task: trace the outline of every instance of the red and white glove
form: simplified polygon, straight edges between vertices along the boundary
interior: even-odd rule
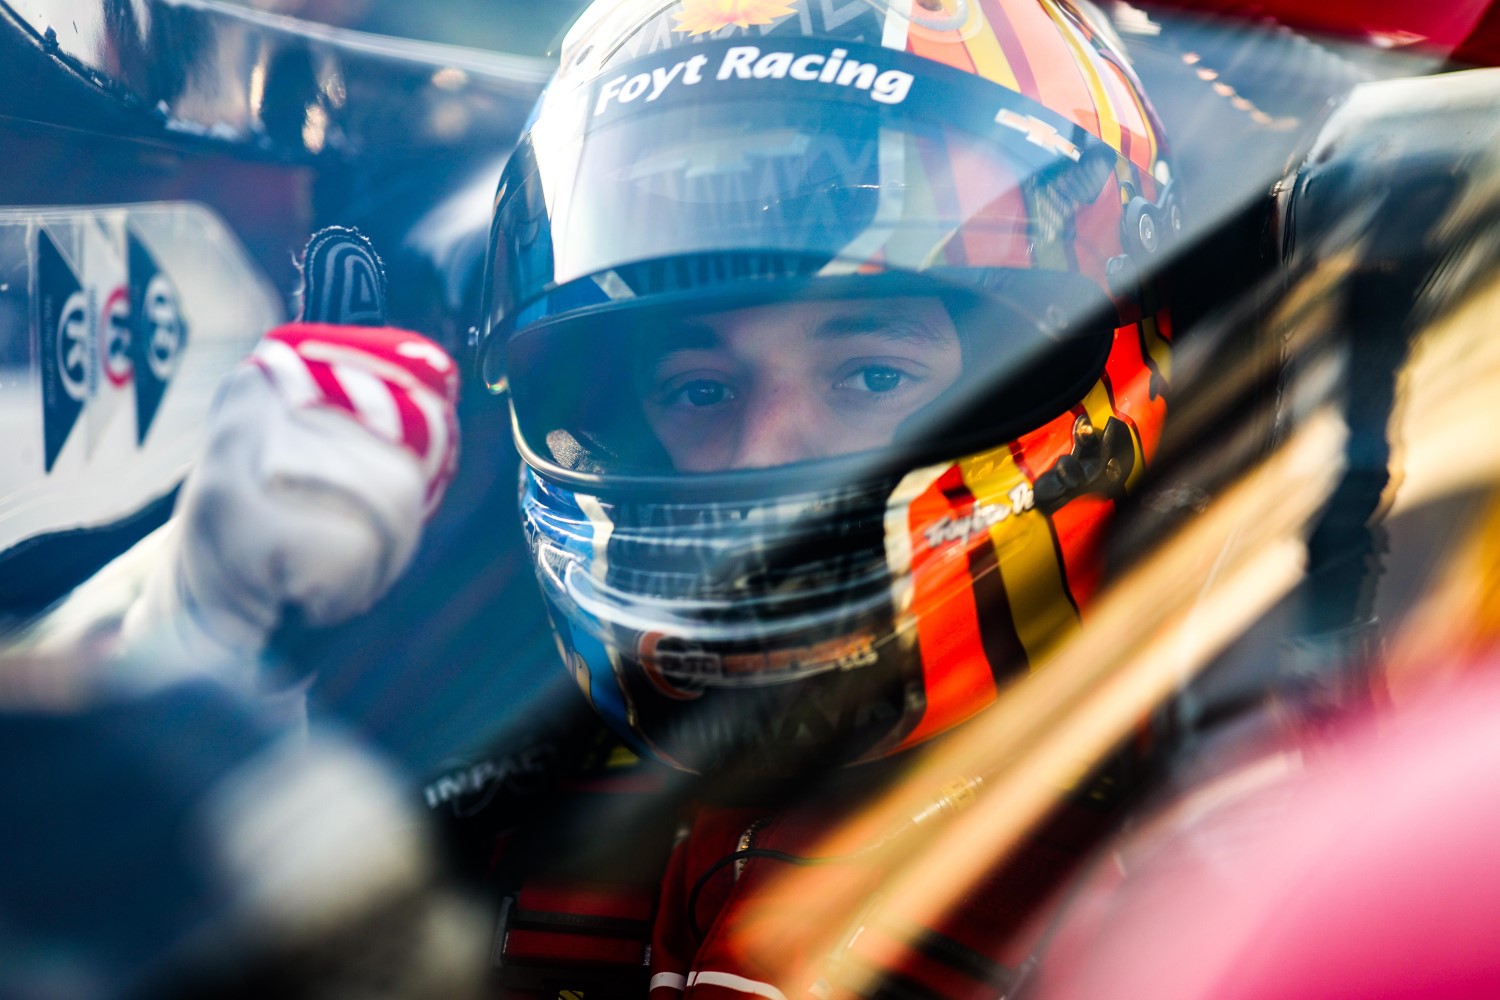
[[[256,658],[288,608],[296,608],[310,625],[337,624],[369,609],[406,569],[417,547],[425,519],[434,510],[455,470],[458,440],[456,417],[457,369],[452,359],[429,339],[400,329],[295,323],[270,332],[224,382],[209,421],[205,450],[179,497],[164,555],[124,617],[121,651],[140,662],[179,664],[185,670],[209,672],[254,691]]]

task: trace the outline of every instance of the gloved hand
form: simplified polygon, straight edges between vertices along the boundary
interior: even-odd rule
[[[165,554],[125,617],[122,636],[126,652],[203,666],[245,664],[259,654],[287,608],[296,608],[313,626],[340,623],[368,609],[405,570],[419,541],[424,519],[435,507],[454,469],[456,450],[456,365],[439,347],[419,335],[394,329],[294,324],[272,331],[225,381],[210,419],[205,449],[178,501]]]
[[[123,620],[120,653],[154,670],[207,671],[255,693],[257,657],[289,608],[313,626],[336,624],[363,612],[385,593],[411,561],[426,518],[436,506],[455,469],[457,368],[442,348],[417,334],[392,328],[303,321],[272,330],[224,382],[210,418],[205,449],[185,484],[155,565]],[[325,230],[308,247],[304,315],[370,322],[383,314],[383,282],[377,258],[358,234]]]

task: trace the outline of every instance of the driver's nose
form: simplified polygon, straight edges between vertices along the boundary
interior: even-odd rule
[[[750,393],[745,405],[730,469],[768,468],[823,456],[827,446],[826,416],[815,393],[807,385],[783,384]]]

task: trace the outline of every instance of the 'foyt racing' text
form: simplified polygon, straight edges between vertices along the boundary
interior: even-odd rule
[[[848,58],[848,51],[838,47],[828,54],[816,53],[798,54],[785,51],[764,52],[755,45],[729,47],[713,74],[715,80],[789,79],[802,82],[850,88],[867,92],[871,100],[888,105],[900,104],[908,97],[914,78],[909,72],[891,69],[882,71],[877,65]],[[673,65],[653,68],[650,72],[620,75],[602,85],[593,112],[594,116],[603,113],[612,103],[624,105],[640,100],[654,102],[673,86],[692,86],[702,82],[709,60],[708,55],[698,54]]]

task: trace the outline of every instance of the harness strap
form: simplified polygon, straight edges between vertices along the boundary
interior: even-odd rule
[[[492,957],[503,998],[511,1000],[639,1000],[649,989],[650,938],[654,893],[650,887],[640,885],[543,881],[526,885],[503,901]]]

